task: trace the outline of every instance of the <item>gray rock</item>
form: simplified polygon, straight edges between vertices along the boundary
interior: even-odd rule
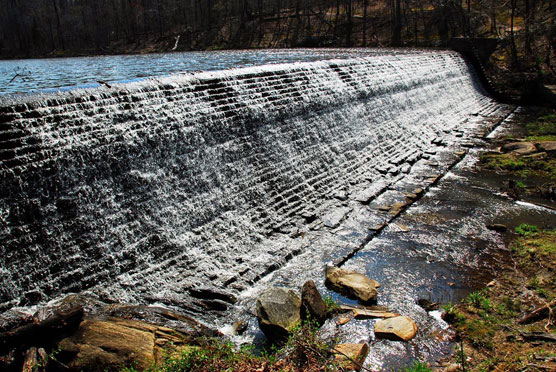
[[[349,212],[351,211],[351,208],[345,207],[341,207],[335,209],[329,213],[322,217],[322,222],[323,220],[324,225],[330,228],[334,228],[338,226]]]
[[[364,275],[354,271],[333,267],[326,267],[326,280],[325,284],[332,289],[350,298],[356,299],[364,303],[376,303],[376,299],[378,294],[377,288],[381,285],[376,281]]]
[[[531,154],[538,151],[534,143],[528,142],[512,142],[506,144],[502,146],[501,150],[506,153],[510,152],[519,154],[520,155],[526,155]]]
[[[256,304],[256,314],[259,324],[261,330],[271,341],[282,342],[286,340],[292,327],[299,323],[301,319],[300,317],[301,299],[291,290],[279,287],[272,287],[261,293],[257,299]]]
[[[547,153],[552,155],[552,154],[556,153],[556,141],[544,141],[536,144],[540,151],[543,151]]]
[[[302,317],[314,319],[320,325],[324,324],[327,317],[327,313],[326,306],[313,280],[308,280],[310,281],[305,282],[302,288],[302,302],[301,311]]]

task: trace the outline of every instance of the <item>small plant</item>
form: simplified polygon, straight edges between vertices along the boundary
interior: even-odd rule
[[[532,234],[540,232],[537,226],[524,223],[516,227],[515,230],[519,235],[524,236],[528,236]]]
[[[323,301],[326,307],[326,310],[328,314],[331,314],[339,312],[340,308],[340,305],[330,296],[325,296],[324,298],[323,296]]]
[[[416,361],[410,366],[400,371],[403,372],[430,372],[432,371],[429,366],[425,363],[424,362]]]
[[[521,188],[522,188],[522,189],[527,187],[524,182],[520,181],[517,181],[516,186],[516,187]]]
[[[473,292],[468,295],[468,303],[477,308],[480,308],[481,303],[484,298],[481,291],[475,291],[477,292]]]

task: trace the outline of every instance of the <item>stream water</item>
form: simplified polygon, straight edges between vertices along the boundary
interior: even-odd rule
[[[495,180],[470,176],[474,147],[486,144],[483,137],[499,123],[512,121],[514,107],[499,104],[485,95],[469,65],[456,53],[443,51],[387,51],[337,50],[330,52],[298,51],[302,62],[267,64],[228,70],[217,55],[211,65],[225,70],[174,75],[65,92],[3,97],[0,107],[0,194],[1,229],[0,256],[0,311],[7,313],[36,306],[72,292],[84,292],[106,301],[161,305],[191,314],[212,326],[224,329],[240,317],[249,324],[247,334],[234,340],[242,342],[261,339],[252,314],[257,293],[271,285],[300,287],[306,279],[314,280],[323,293],[347,302],[323,287],[324,266],[333,264],[356,269],[383,283],[378,302],[415,319],[421,331],[412,343],[375,340],[371,321],[353,321],[344,326],[326,325],[325,331],[347,341],[364,340],[372,344],[368,365],[374,368],[403,366],[415,358],[434,360],[451,351],[450,334],[442,321],[415,305],[418,298],[453,302],[487,280],[502,244],[502,237],[484,227],[489,221],[526,212],[535,218],[545,211],[520,206],[494,189]],[[231,60],[257,54],[258,63],[285,61],[285,51],[238,52]],[[427,191],[416,202],[406,196],[419,188]],[[72,78],[70,86],[83,83]],[[132,77],[119,75],[115,81]],[[180,53],[167,58],[184,58]]]
[[[341,59],[389,53],[408,53],[402,50],[374,49],[360,48],[362,49],[294,49],[192,52],[160,53],[155,54],[100,56],[67,58],[26,59],[22,60],[0,60],[0,94],[26,94],[32,92],[54,92],[74,89],[78,87],[87,88],[100,87],[100,80],[110,84],[143,80],[148,77],[163,76],[175,73],[194,73],[200,71],[211,71],[279,63],[316,61],[337,58]]]

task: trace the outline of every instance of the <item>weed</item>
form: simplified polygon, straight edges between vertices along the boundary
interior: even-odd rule
[[[540,232],[537,226],[524,223],[516,227],[515,230],[519,235],[524,236],[528,236],[532,234]]]
[[[325,296],[324,298],[323,296],[323,301],[326,307],[326,310],[328,314],[331,314],[339,312],[340,308],[340,305],[330,296]]]
[[[480,309],[487,311],[491,311],[492,310],[492,306],[490,300],[484,295],[484,291],[477,291],[469,294],[468,299],[468,303],[475,307],[475,308]]]
[[[424,362],[416,361],[410,366],[400,371],[403,372],[430,372],[432,371],[429,366],[425,363]]]

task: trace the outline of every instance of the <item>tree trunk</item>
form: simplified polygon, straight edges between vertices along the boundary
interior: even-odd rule
[[[511,0],[511,8],[510,29],[510,39],[511,57],[513,66],[516,67],[518,66],[517,48],[515,42],[514,22],[515,18],[516,4],[517,0]]]
[[[63,35],[63,33],[61,25],[59,12],[56,0],[52,0],[52,2],[55,13],[57,24],[57,28],[58,36],[62,50],[65,50],[64,40]]]
[[[367,20],[367,16],[368,0],[364,0],[363,19],[362,41],[362,46],[366,46],[366,40]]]
[[[401,4],[401,0],[393,0],[393,19],[392,42],[392,46],[401,46],[401,33],[402,25]]]

